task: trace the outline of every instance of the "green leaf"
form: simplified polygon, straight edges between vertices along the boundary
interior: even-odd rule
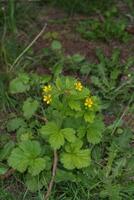
[[[46,165],[46,160],[43,158],[37,158],[33,160],[30,164],[29,168],[29,172],[32,176],[36,176],[37,175],[42,171],[45,169]]]
[[[8,168],[3,165],[0,165],[0,175],[4,175],[8,170]]]
[[[29,76],[26,74],[21,74],[16,78],[14,79],[10,82],[9,89],[12,94],[18,93],[22,93],[28,91],[30,89],[29,80]]]
[[[37,100],[34,100],[30,98],[29,98],[24,102],[23,107],[23,114],[26,119],[30,119],[35,113],[37,110],[39,106],[39,104]]]
[[[59,129],[55,122],[48,122],[47,124],[41,127],[40,132],[43,137],[48,136],[52,134],[54,134],[54,133],[59,131]]]
[[[27,132],[20,134],[20,138],[18,138],[22,141],[26,141],[34,138],[33,137],[33,136],[31,132]]]
[[[55,122],[48,122],[44,127],[43,125],[41,129],[40,130],[41,134],[45,140],[47,136],[48,137],[50,138],[48,139],[50,144],[52,148],[57,149],[59,149],[64,143],[64,135],[61,133],[60,132],[59,128],[56,124]]]
[[[90,150],[86,149],[84,150],[80,150],[77,152],[76,153],[74,152],[67,153],[67,152],[62,153],[61,158],[61,162],[67,170],[68,169],[72,169],[76,168],[79,169],[84,167],[88,167],[89,166],[91,161],[90,154]]]
[[[75,130],[71,128],[66,128],[64,129],[63,129],[60,131],[64,136],[67,141],[71,142],[75,142],[76,138],[75,134]]]
[[[95,118],[95,114],[92,112],[87,112],[84,114],[84,118],[86,122],[92,123],[93,122]]]
[[[45,84],[49,82],[51,80],[52,76],[50,75],[44,75],[40,77],[40,82],[41,84]]]
[[[5,132],[3,134],[1,130],[0,137],[0,147],[4,147],[2,146],[4,145],[11,139],[11,135]]]
[[[41,154],[41,147],[39,142],[38,141],[34,141],[29,140],[21,142],[19,146],[22,151],[23,151],[25,155],[31,157],[31,158],[35,158]]]
[[[57,127],[57,128],[60,127],[61,127],[63,120],[63,113],[61,113],[61,112],[57,110],[53,110],[51,116]]]
[[[72,172],[59,169],[58,168],[56,175],[55,180],[57,183],[62,182],[68,182],[66,181],[76,182],[77,180],[76,176],[72,173]]]
[[[62,47],[61,43],[59,41],[55,40],[54,40],[51,45],[52,50],[60,50]]]
[[[9,156],[8,162],[9,166],[10,166],[15,169],[19,171],[20,172],[25,172],[28,168],[29,172],[33,175],[36,175],[40,173],[40,171],[41,171],[46,167],[46,163],[44,159],[40,157],[41,151],[41,147],[38,141],[32,141],[28,140],[30,141],[24,141],[19,144],[19,147],[15,148],[11,153],[10,158]]]
[[[80,126],[82,122],[80,118],[68,117],[66,117],[63,122],[63,127],[68,128],[69,127],[75,129],[76,129]]]
[[[52,71],[54,75],[54,77],[58,77],[62,72],[63,70],[63,66],[58,64],[54,66],[52,70]]]
[[[50,136],[49,141],[50,144],[53,149],[58,149],[63,145],[64,145],[65,140],[64,139],[64,135],[60,132],[56,132]]]
[[[74,78],[67,76],[64,78],[62,79],[65,80],[65,85],[66,89],[70,89],[74,86],[75,80]]]
[[[113,185],[110,183],[106,183],[105,188],[105,189],[100,192],[100,197],[103,198],[109,197],[110,200],[116,200],[114,199],[118,200],[122,200],[122,197],[120,196],[121,186],[118,184]]]
[[[87,134],[87,138],[89,143],[96,144],[100,142],[101,140],[101,136],[102,138],[101,132],[94,129],[88,129]]]
[[[92,82],[95,86],[100,87],[101,86],[101,82],[99,78],[95,76],[92,76],[91,78]]]
[[[55,80],[56,87],[60,90],[62,87],[63,86],[61,78],[57,77],[56,82]]]
[[[77,138],[74,143],[70,143],[67,145],[65,147],[66,152],[70,152],[73,153],[71,152],[78,153],[81,148],[82,148],[83,142],[83,141]]]
[[[40,132],[44,139],[48,139],[48,140],[50,144],[53,149],[58,149],[62,146],[64,145],[65,141],[65,139],[70,142],[74,142],[76,138],[75,134],[75,130],[71,128],[59,129],[59,128],[56,124],[55,122],[48,122],[45,126],[42,126],[41,130],[40,128]]]
[[[122,134],[117,138],[116,139],[116,144],[119,146],[120,150],[125,151],[126,151],[127,148],[130,148],[130,144],[132,140],[133,136],[133,134],[131,130],[125,129],[127,130],[124,130],[123,134]]]
[[[17,130],[18,128],[26,126],[26,124],[23,118],[14,118],[10,120],[9,120],[7,124],[7,130],[10,132]]]
[[[75,100],[76,101],[84,99],[88,96],[89,96],[90,92],[88,88],[83,88],[82,91],[75,91],[77,90],[72,91],[71,96],[71,100]]]
[[[115,166],[112,171],[113,171],[113,175],[114,177],[118,177],[122,175],[123,170],[126,165],[126,162],[128,165],[127,160],[124,156],[123,158],[121,158],[115,162]]]
[[[73,61],[77,63],[83,62],[82,61],[86,58],[82,55],[78,54],[74,54],[72,57]]]
[[[14,147],[14,142],[12,141],[8,141],[10,142],[6,143],[2,149],[1,151],[0,149],[0,161],[7,159],[11,152],[11,151]]]
[[[61,129],[60,131],[59,127],[55,124],[57,123],[52,122],[48,122],[44,127],[43,125],[41,129],[40,130],[41,134],[45,140],[46,138],[47,140],[47,137],[50,144],[53,149],[59,149],[60,147],[64,145],[65,139],[69,141],[70,142],[74,142],[76,138],[75,135],[75,133],[74,129],[70,128]]]
[[[91,144],[96,144],[100,142],[102,137],[102,133],[104,128],[104,123],[101,121],[103,120],[97,119],[95,121],[88,126],[87,132],[87,136],[88,142],[93,143]]]
[[[70,108],[73,110],[77,111],[81,111],[81,107],[79,102],[77,101],[70,100],[69,103]]]
[[[27,168],[29,164],[29,159],[20,148],[15,148],[12,152],[8,160],[8,162],[9,166],[10,166],[15,169],[16,169],[20,172],[22,172],[26,171]]]
[[[39,190],[43,187],[43,184],[39,181],[39,177],[37,176],[32,176],[29,174],[27,174],[26,177],[25,183],[29,191],[30,189],[31,192],[35,192]]]
[[[80,73],[83,75],[88,75],[90,73],[91,69],[91,67],[93,64],[90,66],[90,64],[83,64],[80,69]]]
[[[84,126],[79,126],[78,131],[77,129],[77,134],[80,139],[84,137],[86,133],[86,127]]]

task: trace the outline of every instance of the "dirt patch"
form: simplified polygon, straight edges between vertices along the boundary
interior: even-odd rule
[[[122,43],[118,41],[114,41],[114,40],[108,42],[98,41],[89,41],[81,38],[80,34],[79,34],[75,31],[75,27],[77,22],[82,19],[81,15],[78,15],[67,20],[67,15],[61,10],[52,8],[45,12],[45,10],[43,16],[39,17],[39,22],[37,23],[43,24],[47,21],[47,26],[46,31],[44,34],[48,32],[57,32],[58,36],[58,38],[61,42],[62,43],[65,54],[69,54],[71,55],[77,53],[79,53],[85,56],[89,61],[93,62],[97,62],[96,54],[96,50],[99,48],[103,50],[104,54],[109,57],[112,53],[114,49],[118,48],[121,52],[121,61],[123,62],[129,57],[133,55],[134,47],[134,41],[131,41],[126,43]],[[44,35],[43,37],[39,39],[35,45],[35,49],[37,52],[41,50],[43,48],[49,47],[52,40],[44,39]],[[53,23],[52,20],[56,20]],[[84,19],[86,17],[84,16],[83,16]],[[59,22],[57,21],[60,20]]]
[[[47,21],[47,27],[44,33],[41,38],[39,38],[37,42],[34,44],[34,48],[35,54],[40,54],[44,48],[49,48],[53,39],[54,38],[45,38],[45,35],[50,32],[50,33],[53,32],[57,33],[57,40],[61,41],[65,55],[72,55],[78,53],[85,56],[88,61],[92,63],[98,63],[98,60],[96,55],[96,51],[97,49],[101,49],[104,53],[105,56],[110,57],[115,49],[119,49],[121,54],[120,56],[120,60],[123,64],[124,63],[126,62],[127,58],[133,56],[134,48],[134,40],[126,43],[123,43],[118,41],[112,40],[108,42],[100,41],[84,40],[78,32],[76,32],[76,22],[77,24],[80,20],[87,19],[96,17],[100,17],[98,16],[88,16],[80,15],[78,14],[72,17],[70,17],[61,9],[45,7],[47,8],[43,8],[40,12],[36,22],[41,28]],[[50,74],[49,70],[45,69],[41,66],[35,66],[38,74]],[[128,11],[128,6],[120,4],[118,6],[121,11],[122,12],[126,14]]]

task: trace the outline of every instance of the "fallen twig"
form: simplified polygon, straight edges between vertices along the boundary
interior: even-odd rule
[[[24,54],[28,51],[31,47],[38,39],[44,32],[47,26],[47,25],[46,23],[42,29],[38,34],[32,41],[22,52],[15,60],[11,66],[10,70],[10,72],[13,68]]]

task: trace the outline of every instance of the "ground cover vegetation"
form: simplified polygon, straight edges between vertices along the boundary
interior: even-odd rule
[[[127,200],[134,200],[134,97],[133,93],[134,87],[134,28],[133,24],[134,18],[134,4],[132,0],[125,1],[82,1],[78,0],[72,1],[61,0],[33,1],[24,2],[10,0],[0,2],[0,35],[1,39],[0,64],[0,200],[7,200]]]

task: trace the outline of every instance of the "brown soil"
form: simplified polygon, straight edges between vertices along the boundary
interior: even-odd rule
[[[43,9],[40,13],[37,19],[38,23],[43,25],[46,21],[47,22],[47,26],[46,33],[49,32],[57,32],[59,38],[58,38],[61,42],[63,46],[65,53],[66,54],[73,55],[71,54],[79,53],[85,56],[89,61],[93,62],[97,62],[96,53],[96,49],[98,48],[102,49],[104,53],[106,56],[110,56],[113,50],[117,48],[121,51],[121,61],[124,62],[128,57],[133,56],[134,48],[134,41],[130,41],[130,42],[124,44],[120,42],[116,41],[109,41],[108,43],[100,41],[88,41],[81,38],[80,34],[75,31],[76,22],[77,23],[81,20],[89,17],[84,16],[80,15],[76,15],[70,18],[60,9],[51,8],[47,8],[46,10]],[[42,36],[35,45],[35,49],[38,53],[42,48],[49,47],[51,40],[45,39]],[[123,15],[125,11],[128,12],[128,7],[119,3],[118,7],[119,7]],[[133,32],[133,26],[130,27],[132,28],[128,28],[127,31],[130,30],[129,32]],[[95,16],[91,16],[90,18],[98,17],[97,15]],[[61,20],[65,20],[65,22],[63,21]]]

